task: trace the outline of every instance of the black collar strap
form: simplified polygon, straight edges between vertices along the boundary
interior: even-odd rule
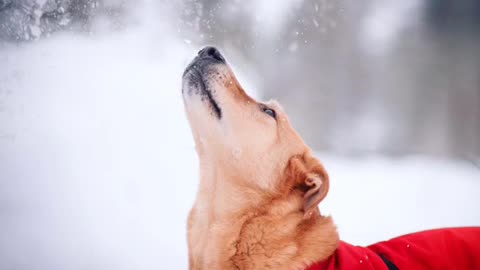
[[[396,265],[386,258],[383,254],[379,254],[379,255],[384,262],[387,266],[389,270],[399,270],[399,269]]]

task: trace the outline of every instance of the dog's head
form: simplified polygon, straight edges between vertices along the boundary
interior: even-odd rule
[[[328,190],[328,177],[322,166],[311,154],[310,150],[292,127],[286,115],[277,102],[262,103],[255,100],[245,93],[225,59],[215,47],[206,47],[200,51],[184,72],[182,91],[187,114],[191,127],[201,165],[213,171],[222,170],[223,176],[228,175],[221,181],[236,181],[243,186],[258,189],[269,194],[278,193],[301,192],[304,197],[304,209],[307,216],[311,213],[325,196]]]

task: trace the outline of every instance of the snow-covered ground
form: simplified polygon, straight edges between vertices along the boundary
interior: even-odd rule
[[[104,34],[94,38],[70,34],[61,34],[46,40],[20,45],[7,45],[0,48],[0,269],[187,269],[187,256],[185,234],[185,219],[195,195],[197,183],[197,162],[180,95],[180,80],[183,69],[198,49],[167,29],[138,26],[125,32]],[[458,161],[432,160],[420,157],[393,159],[378,157],[350,159],[319,153],[331,176],[331,190],[321,209],[333,215],[343,239],[358,244],[366,244],[417,230],[446,226],[480,225],[480,170],[471,164]]]

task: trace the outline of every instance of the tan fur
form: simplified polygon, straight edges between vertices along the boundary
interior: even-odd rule
[[[278,113],[276,121],[261,111],[258,102],[248,96],[239,84],[230,68],[225,65],[218,65],[213,68],[215,76],[206,76],[208,85],[214,90],[215,98],[222,110],[222,120],[215,119],[200,99],[193,97],[185,98],[186,109],[196,144],[200,165],[200,183],[196,201],[188,217],[188,240],[190,269],[195,270],[220,269],[239,269],[243,270],[258,269],[305,269],[308,265],[326,258],[333,253],[338,244],[338,234],[331,218],[322,216],[316,205],[327,195],[329,183],[328,175],[320,162],[313,157],[310,150],[291,126],[286,116],[277,103],[268,104]]]

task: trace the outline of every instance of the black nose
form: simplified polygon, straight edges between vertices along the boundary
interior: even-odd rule
[[[199,51],[198,56],[202,58],[206,57],[210,57],[223,63],[225,63],[226,62],[224,57],[223,57],[219,51],[219,50],[214,47],[211,47],[209,46],[204,48]]]

